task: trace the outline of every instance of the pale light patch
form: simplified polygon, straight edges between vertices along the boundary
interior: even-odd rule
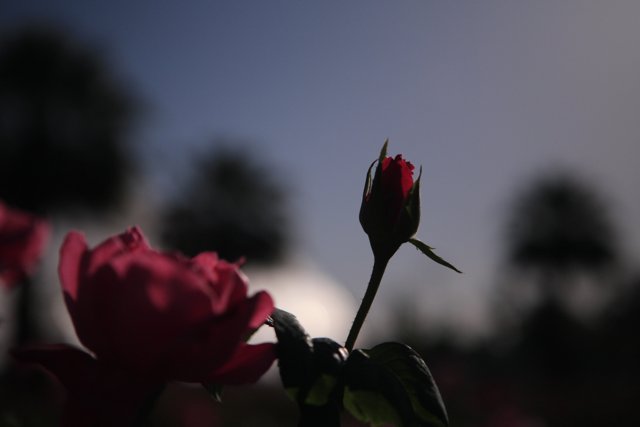
[[[251,295],[260,290],[264,290],[270,293],[274,301],[276,307],[294,314],[311,337],[328,337],[343,345],[356,312],[358,302],[350,292],[337,282],[307,261],[291,261],[277,268],[244,269],[249,279],[249,294]],[[276,342],[275,334],[272,327],[263,326],[250,338],[249,343]],[[276,382],[280,381],[276,362],[265,375],[261,381],[270,382]],[[367,333],[363,331],[362,336],[366,337]]]
[[[265,290],[270,293],[274,300],[276,307],[294,314],[305,329],[313,337],[328,337],[341,343],[346,337],[357,308],[357,302],[351,293],[337,282],[308,262],[289,262],[282,267],[267,269],[255,269],[245,270],[249,279],[249,295],[259,290]],[[262,327],[252,338],[250,342],[254,343],[276,340],[272,328]]]

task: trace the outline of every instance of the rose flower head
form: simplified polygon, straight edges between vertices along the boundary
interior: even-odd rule
[[[399,154],[395,157],[386,156],[388,142],[386,140],[378,160],[371,165],[367,173],[360,212],[360,222],[369,239],[375,255],[390,258],[402,243],[407,242],[417,231],[420,219],[420,211],[419,188],[420,176],[414,181],[413,176],[414,166]],[[372,178],[372,169],[377,162],[376,168]]]
[[[431,247],[414,237],[417,231],[420,220],[420,187],[421,169],[417,179],[413,179],[414,166],[403,158],[400,154],[395,157],[387,157],[387,151],[388,141],[385,141],[378,159],[372,163],[367,172],[359,216],[360,222],[369,239],[375,258],[380,261],[388,261],[403,243],[409,242],[430,259],[457,272],[461,272],[457,268],[436,254]],[[376,167],[372,178],[372,169]]]
[[[46,221],[31,214],[20,210],[8,207],[0,201],[0,284],[10,288],[17,285],[20,281],[29,276],[35,268],[45,248],[50,232],[50,227]]]
[[[14,354],[20,359],[40,363],[60,379],[69,391],[65,425],[80,425],[88,419],[102,420],[100,425],[113,425],[104,420],[125,413],[112,421],[114,425],[128,425],[146,396],[170,380],[222,385],[255,382],[271,365],[275,357],[274,345],[270,343],[250,345],[245,342],[248,336],[265,322],[274,309],[273,301],[265,291],[248,296],[248,281],[237,265],[219,259],[215,253],[202,253],[191,259],[176,254],[162,253],[151,248],[139,228],[134,227],[89,249],[82,233],[73,231],[68,234],[60,250],[59,274],[66,304],[79,339],[92,355],[69,346],[19,350]]]

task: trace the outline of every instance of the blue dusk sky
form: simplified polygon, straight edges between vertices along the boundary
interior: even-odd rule
[[[426,260],[411,247],[402,248],[392,263],[380,295],[386,302],[411,297],[416,305],[469,326],[481,320],[503,256],[502,231],[510,198],[529,178],[561,168],[576,172],[605,196],[631,264],[639,261],[640,175],[640,1],[550,0],[519,2],[504,0],[323,1],[241,0],[173,2],[166,1],[26,0],[0,3],[0,27],[4,32],[30,22],[49,22],[61,26],[88,45],[99,47],[121,79],[145,102],[146,111],[136,133],[138,157],[158,198],[175,193],[194,156],[219,136],[246,139],[270,167],[277,168],[291,189],[297,239],[294,249],[359,296],[364,289],[372,261],[367,240],[356,220],[365,172],[386,138],[390,139],[390,154],[400,153],[422,168],[423,218],[418,236],[466,272],[461,276]]]

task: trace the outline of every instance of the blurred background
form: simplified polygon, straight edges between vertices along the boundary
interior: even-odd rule
[[[634,409],[640,395],[638,324],[640,309],[640,193],[640,48],[640,3],[629,0],[508,1],[407,1],[399,4],[374,0],[316,2],[225,0],[215,2],[32,0],[0,3],[0,200],[50,218],[54,235],[30,293],[0,292],[0,361],[5,372],[0,385],[0,426],[55,426],[61,400],[60,389],[45,376],[16,374],[4,351],[15,343],[16,309],[27,299],[32,319],[29,340],[77,342],[60,296],[56,270],[58,246],[69,229],[83,229],[93,245],[135,223],[141,226],[155,246],[190,254],[213,249],[231,261],[244,255],[253,289],[269,289],[279,307],[295,313],[312,335],[344,340],[368,279],[373,257],[357,219],[365,173],[387,137],[391,150],[422,166],[422,220],[418,236],[465,272],[461,276],[428,261],[413,248],[403,246],[391,263],[358,345],[365,347],[386,340],[405,341],[421,353],[434,373],[455,426],[510,427],[636,425]],[[295,425],[295,407],[278,387],[277,372],[271,372],[257,386],[228,391],[221,406],[196,388],[174,384],[159,400],[153,425],[212,426]],[[258,339],[274,339],[265,331]]]

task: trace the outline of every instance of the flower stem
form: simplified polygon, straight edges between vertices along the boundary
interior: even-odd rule
[[[389,257],[375,257],[374,263],[369,283],[363,299],[357,313],[347,338],[345,345],[346,349],[350,352],[352,351],[356,340],[365,320],[376,294],[385,270],[389,260]]]

